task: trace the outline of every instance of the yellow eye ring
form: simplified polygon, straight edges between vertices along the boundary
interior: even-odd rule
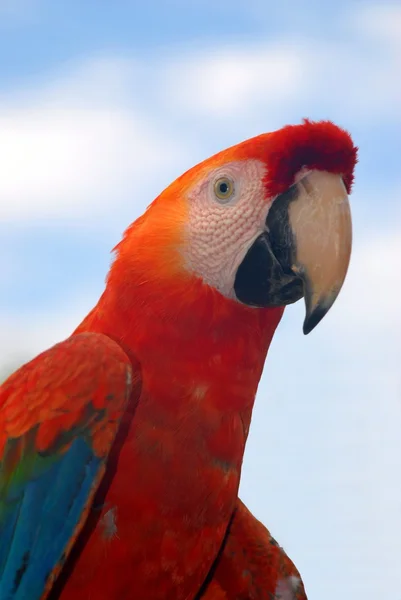
[[[218,178],[214,184],[214,193],[218,200],[223,201],[228,201],[232,196],[234,192],[234,184],[232,180],[226,177]]]

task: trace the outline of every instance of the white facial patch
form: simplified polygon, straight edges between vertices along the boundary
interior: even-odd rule
[[[252,243],[265,230],[265,222],[269,206],[267,202],[263,179],[266,173],[266,167],[262,162],[255,160],[244,160],[228,163],[210,172],[190,191],[189,198],[188,244],[185,249],[185,258],[188,269],[202,278],[204,282],[215,288],[227,297],[235,298],[234,287],[236,272]],[[218,198],[219,180],[229,180],[233,185],[233,192],[229,198]]]

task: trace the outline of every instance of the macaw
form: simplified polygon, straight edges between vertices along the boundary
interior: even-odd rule
[[[352,231],[349,200],[357,151],[349,134],[330,122],[305,122],[258,136],[219,153],[196,166],[174,181],[128,229],[117,246],[101,299],[70,337],[45,351],[11,375],[0,388],[0,600],[111,600],[115,599],[190,600],[197,596],[218,556],[235,511],[243,456],[255,397],[270,342],[286,305],[305,298],[304,334],[309,333],[330,309],[342,286],[350,259]]]
[[[216,561],[208,575],[198,600],[307,600],[305,589],[299,572],[284,550],[271,535],[261,522],[254,517],[242,502],[238,498],[237,505],[228,528],[226,536]]]

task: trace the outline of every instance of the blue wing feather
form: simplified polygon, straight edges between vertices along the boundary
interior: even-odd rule
[[[12,515],[8,515],[6,527],[1,533],[0,556],[6,552],[7,558],[0,573],[0,598],[6,600],[40,600],[48,577],[62,558],[64,550],[76,528],[86,504],[93,485],[96,480],[102,461],[96,457],[84,438],[77,438],[71,445],[68,451],[37,479],[31,481],[24,487],[22,499],[14,506]],[[10,543],[3,547],[5,533],[10,541],[9,523],[16,523]]]

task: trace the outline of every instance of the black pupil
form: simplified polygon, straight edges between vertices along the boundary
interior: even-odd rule
[[[226,182],[222,182],[219,187],[220,191],[220,193],[224,195],[225,194],[228,192],[229,188],[228,184]]]

